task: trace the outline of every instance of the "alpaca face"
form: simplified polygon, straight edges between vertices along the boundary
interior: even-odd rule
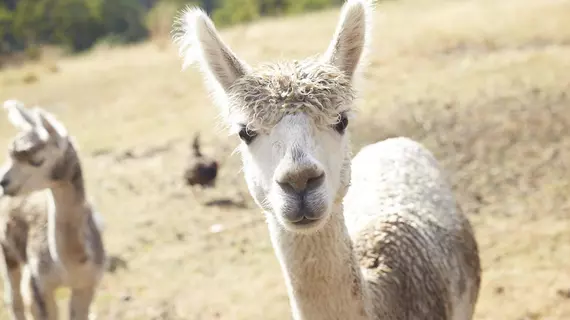
[[[366,45],[368,26],[366,19],[370,3],[366,0],[350,0],[344,5],[336,32],[327,51],[322,57],[262,66],[257,68],[252,68],[236,56],[221,39],[212,22],[202,10],[190,9],[184,12],[180,19],[180,27],[175,39],[185,59],[185,65],[198,61],[207,84],[221,106],[222,114],[229,125],[242,141],[240,148],[244,165],[244,171],[249,190],[259,206],[274,216],[275,220],[288,231],[309,234],[318,230],[326,223],[335,204],[340,204],[350,180],[350,157],[348,137],[346,130],[354,96],[352,84],[355,73]]]
[[[26,110],[21,103],[12,100],[5,102],[4,107],[7,110],[10,122],[20,131],[10,144],[8,151],[8,159],[0,170],[0,195],[16,196],[24,195],[50,187],[54,168],[64,154],[67,142],[63,135],[66,130],[54,119],[44,111],[37,108],[33,110]]]
[[[344,195],[349,181],[349,167],[346,160],[348,152],[348,137],[345,131],[347,119],[337,125],[322,127],[316,125],[314,119],[304,113],[285,115],[269,132],[256,132],[253,137],[249,136],[243,140],[240,147],[243,161],[246,180],[250,191],[259,206],[274,215],[276,220],[287,230],[306,233],[317,230],[325,224],[331,213],[335,200],[341,199]],[[239,136],[245,136],[242,130]]]

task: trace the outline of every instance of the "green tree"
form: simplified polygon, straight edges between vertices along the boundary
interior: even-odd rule
[[[102,35],[104,31],[101,25],[100,17],[101,3],[97,0],[86,1],[82,0],[57,0],[51,11],[52,21],[53,39],[49,39],[56,43],[62,44],[71,48],[75,51],[79,51],[87,49]]]
[[[291,14],[292,13],[299,13],[308,11],[312,11],[322,9],[329,6],[338,1],[330,0],[285,0],[286,12]]]
[[[174,20],[178,12],[183,6],[171,1],[161,1],[154,6],[148,13],[146,17],[146,25],[150,35],[150,38],[155,41],[161,46],[165,47],[170,40],[170,36]]]
[[[214,10],[212,17],[216,24],[221,26],[234,24],[244,22],[248,22],[258,18],[260,15],[259,6],[257,0],[225,0],[220,7]]]
[[[0,7],[2,6],[11,11],[15,10],[16,6],[16,5],[19,0],[0,0]]]
[[[271,15],[280,15],[284,13],[285,5],[285,1],[283,0],[258,0],[259,2],[259,7],[260,13],[262,16]]]
[[[13,23],[13,29],[14,35],[20,44],[24,47],[30,47],[45,43],[62,44],[76,51],[86,49],[92,45],[97,37],[101,35],[102,31],[98,17],[98,12],[100,9],[100,0],[20,0],[17,4],[14,14]]]
[[[13,34],[18,41],[25,46],[36,43],[41,41],[42,35],[46,35],[49,34],[51,23],[49,15],[46,15],[46,9],[51,4],[52,0],[20,0],[17,5],[13,14],[12,27]]]
[[[12,30],[11,31],[12,19],[12,13],[8,10],[6,6],[0,3],[0,54],[2,53],[9,52],[11,47]]]
[[[288,14],[321,9],[325,7],[340,4],[344,0],[0,0],[0,54],[15,50],[25,49],[33,52],[39,45],[47,43],[65,46],[75,51],[88,49],[97,41],[104,39],[122,43],[138,41],[147,38],[150,33],[154,38],[168,39],[175,14],[185,5],[197,5],[210,14],[217,25],[223,26],[255,20],[261,16]]]
[[[145,23],[146,10],[140,0],[104,0],[101,13],[104,34],[111,37],[117,41],[122,42],[133,42],[138,41],[147,37],[148,33]]]

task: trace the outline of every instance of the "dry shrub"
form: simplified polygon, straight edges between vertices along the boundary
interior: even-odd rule
[[[46,69],[51,73],[57,73],[61,70],[60,69],[58,65],[55,61],[49,61],[45,63]]]
[[[31,45],[25,49],[25,54],[27,59],[32,61],[36,61],[40,60],[42,56],[42,52],[41,47],[33,45]]]
[[[176,4],[161,1],[147,14],[146,23],[151,39],[160,49],[164,49],[170,42],[170,33],[172,26],[172,22],[177,12],[180,8]]]
[[[35,73],[31,72],[28,72],[23,76],[22,81],[23,83],[28,84],[34,83],[38,81],[39,81],[39,77]]]

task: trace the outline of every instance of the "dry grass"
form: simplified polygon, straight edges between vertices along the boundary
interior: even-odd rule
[[[357,150],[361,145],[394,135],[408,135],[426,144],[450,171],[455,188],[476,229],[484,267],[483,283],[476,320],[570,319],[570,302],[570,190],[570,0],[531,0],[429,1],[411,0],[380,3],[378,10],[375,39],[362,96],[360,116],[352,126]],[[288,319],[289,309],[283,281],[260,214],[248,196],[244,197],[246,208],[203,205],[207,202],[227,198],[239,201],[240,193],[247,194],[236,156],[229,156],[238,139],[228,138],[216,123],[216,109],[211,106],[196,71],[181,73],[174,47],[161,50],[150,44],[111,50],[100,49],[88,54],[58,61],[59,73],[43,72],[36,83],[24,84],[16,80],[38,67],[33,65],[0,73],[0,99],[17,97],[30,104],[39,103],[58,114],[80,143],[90,193],[107,220],[106,242],[111,254],[126,261],[126,267],[107,274],[95,304],[100,319]],[[323,51],[332,35],[338,12],[334,10],[286,19],[264,20],[248,26],[239,26],[224,32],[224,38],[248,61],[301,57]],[[182,184],[181,174],[191,135],[197,130],[203,131],[205,151],[216,154],[223,162],[219,186],[214,190],[206,191],[199,203]],[[0,120],[0,145],[5,145],[14,132],[5,120]],[[211,235],[209,227],[221,222],[228,230]]]

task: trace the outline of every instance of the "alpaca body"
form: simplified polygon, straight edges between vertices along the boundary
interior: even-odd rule
[[[471,320],[479,289],[480,269],[477,246],[469,222],[460,211],[437,163],[431,153],[417,143],[405,138],[387,140],[365,147],[351,162],[350,135],[347,129],[356,93],[354,81],[370,37],[372,0],[348,0],[341,10],[341,16],[330,45],[322,56],[252,67],[243,61],[226,45],[205,13],[197,9],[189,9],[183,13],[176,39],[186,63],[197,63],[231,130],[239,135],[244,174],[250,193],[266,217],[273,246],[283,272],[294,320]]]
[[[104,271],[106,256],[101,233],[102,219],[86,199],[82,170],[75,147],[66,135],[63,127],[52,118],[41,110],[38,114],[47,128],[41,127],[40,121],[36,122],[31,112],[19,105],[9,104],[8,109],[22,121],[32,125],[15,138],[10,149],[10,158],[0,176],[3,194],[0,198],[0,243],[2,247],[2,264],[6,303],[14,320],[25,320],[26,306],[34,319],[58,319],[55,290],[62,285],[71,289],[71,300],[69,306],[69,320],[88,320],[90,306]],[[23,122],[10,119],[18,126]]]
[[[96,217],[91,210],[88,205],[77,209],[83,211],[83,220],[74,232],[83,236],[86,249],[82,254],[82,248],[73,248],[76,244],[66,244],[66,238],[72,230],[62,232],[66,227],[67,221],[58,221],[57,213],[50,213],[51,202],[55,201],[50,190],[36,192],[24,197],[13,198],[9,197],[0,198],[0,241],[2,245],[4,258],[2,262],[6,264],[7,275],[22,272],[21,284],[12,283],[8,280],[5,284],[5,293],[11,296],[9,304],[20,309],[23,316],[25,299],[31,307],[36,299],[39,303],[43,299],[47,309],[49,300],[55,298],[51,295],[58,287],[66,287],[78,289],[89,288],[97,284],[102,276],[105,260],[105,253]],[[36,279],[38,287],[45,292],[46,297],[34,296],[33,288],[29,287],[32,278]],[[53,228],[59,235],[51,235],[49,230]],[[84,253],[88,253],[87,260],[82,262]],[[49,227],[49,221],[53,221],[54,226]],[[20,316],[14,319],[25,319]]]
[[[364,147],[353,159],[351,186],[344,201],[344,209],[347,228],[353,242],[355,255],[361,267],[370,299],[376,302],[371,306],[376,319],[416,319],[420,320],[439,319],[465,320],[471,319],[478,295],[480,280],[480,264],[477,245],[470,224],[457,205],[452,192],[441,169],[431,153],[418,143],[406,138],[393,138]]]

